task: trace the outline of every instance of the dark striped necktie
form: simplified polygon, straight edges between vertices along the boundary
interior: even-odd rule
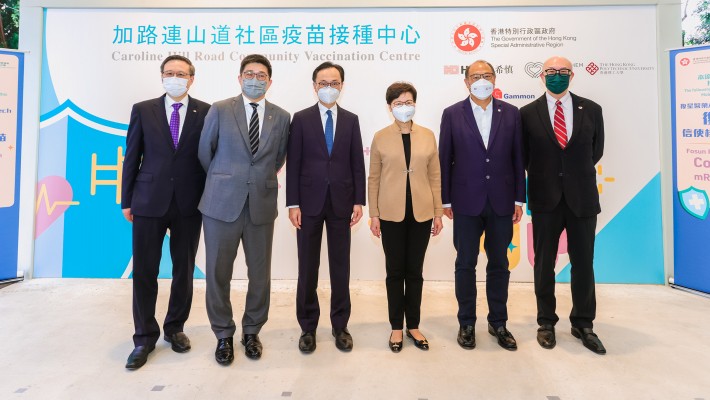
[[[259,118],[257,110],[258,104],[256,103],[248,103],[253,107],[253,112],[250,119],[249,126],[249,135],[251,151],[253,156],[257,152],[259,144]]]

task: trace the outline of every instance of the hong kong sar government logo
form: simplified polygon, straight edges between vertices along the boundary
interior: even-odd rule
[[[483,36],[479,27],[472,23],[468,22],[464,22],[457,27],[452,34],[451,39],[452,44],[462,53],[467,54],[471,53],[479,49],[484,40]]]
[[[682,58],[680,61],[680,65],[683,66],[688,66],[690,64],[690,60],[687,58]]]

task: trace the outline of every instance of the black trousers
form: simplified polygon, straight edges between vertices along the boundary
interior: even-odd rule
[[[578,217],[571,211],[563,197],[559,204],[553,211],[548,213],[532,211],[533,237],[533,243],[535,252],[534,263],[534,283],[537,302],[537,321],[539,325],[547,324],[555,325],[559,319],[556,314],[555,281],[555,266],[560,235],[565,228],[567,232],[567,244],[571,267],[571,290],[573,307],[571,311],[570,318],[572,325],[581,328],[592,328],[596,312],[595,284],[593,266],[595,234],[597,219],[596,215],[589,217]]]
[[[160,328],[155,316],[156,303],[158,291],[158,278],[164,238],[168,229],[170,229],[170,250],[173,267],[172,272],[172,281],[167,314],[163,326],[164,334],[169,335],[183,331],[184,325],[189,316],[193,293],[193,278],[196,254],[201,230],[202,216],[199,212],[191,216],[182,216],[174,197],[168,211],[164,216],[155,218],[134,215],[133,226],[133,315],[135,330],[133,338],[135,346],[154,345],[160,336]]]
[[[487,318],[488,322],[495,328],[505,325],[508,318],[507,311],[507,303],[510,272],[508,268],[509,264],[507,256],[513,233],[512,215],[498,216],[493,210],[488,200],[480,215],[476,216],[466,215],[454,212],[454,245],[457,251],[457,255],[455,263],[455,288],[459,309],[457,317],[461,326],[475,325],[476,319],[476,299],[477,295],[476,280],[476,267],[478,259],[481,235],[485,232],[484,247],[488,260],[486,268],[486,292],[489,312]]]
[[[320,312],[317,290],[323,228],[326,227],[330,279],[331,285],[331,307],[330,316],[332,328],[338,330],[346,328],[351,314],[351,304],[349,288],[350,270],[350,249],[351,241],[350,218],[339,217],[334,213],[329,193],[323,209],[319,215],[313,216],[302,215],[301,229],[297,230],[298,264],[298,274],[296,304],[297,319],[303,331],[315,331],[318,325]]]
[[[388,303],[389,319],[392,330],[403,330],[405,316],[407,329],[418,329],[420,320],[420,311],[422,295],[423,278],[422,274],[425,255],[431,233],[432,220],[417,222],[414,216],[410,205],[408,204],[404,220],[400,222],[380,220],[381,238],[386,260],[386,283]]]

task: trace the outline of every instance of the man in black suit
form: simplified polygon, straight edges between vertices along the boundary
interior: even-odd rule
[[[163,326],[165,340],[171,344],[174,351],[181,353],[190,350],[190,342],[183,329],[191,308],[195,259],[201,230],[202,216],[197,207],[204,188],[206,175],[197,157],[198,145],[204,120],[209,108],[208,104],[188,96],[187,92],[194,80],[195,69],[190,60],[179,55],[171,55],[164,60],[160,67],[164,87],[167,93],[160,97],[135,104],[132,110],[127,135],[122,181],[122,210],[126,219],[133,224],[133,314],[135,329],[133,337],[135,348],[128,358],[126,368],[133,370],[145,364],[149,353],[153,351],[161,331],[155,317],[159,268],[165,234],[170,228],[170,249],[173,267],[173,274],[168,310]]]
[[[544,95],[521,109],[526,166],[528,173],[528,206],[532,214],[534,255],[534,277],[537,302],[538,342],[543,348],[552,349],[556,343],[554,327],[559,319],[555,312],[555,265],[560,235],[566,229],[571,266],[571,289],[573,305],[570,316],[572,335],[581,339],[585,347],[598,354],[606,354],[606,349],[592,329],[596,311],[595,287],[593,266],[594,246],[597,215],[601,211],[596,181],[595,164],[602,158],[604,142],[602,108],[592,101],[568,92],[569,83],[574,76],[571,61],[561,57],[553,57],[545,62],[541,78],[548,89]]]
[[[347,327],[351,311],[351,304],[349,292],[351,229],[362,218],[362,207],[365,203],[366,179],[361,135],[358,116],[340,107],[336,102],[344,83],[344,69],[339,65],[324,61],[312,74],[313,88],[319,99],[318,103],[294,114],[288,143],[286,181],[286,203],[289,208],[289,219],[297,229],[297,240],[299,267],[296,304],[297,318],[302,330],[298,348],[305,353],[313,352],[316,347],[316,330],[320,314],[317,292],[323,225],[326,225],[330,277],[332,290],[330,316],[336,347],[343,351],[350,351],[354,345]]]

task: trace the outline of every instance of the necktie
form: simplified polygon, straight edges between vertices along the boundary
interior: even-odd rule
[[[251,151],[253,156],[257,152],[259,144],[259,118],[257,110],[258,104],[256,103],[250,103],[253,109],[249,125],[249,135]]]
[[[178,144],[180,123],[180,119],[179,110],[183,104],[181,103],[172,103],[173,111],[170,120],[169,126],[173,142],[174,148],[176,149]]]
[[[556,109],[554,115],[554,129],[555,135],[562,149],[566,147],[568,139],[565,118],[562,106],[559,100],[556,103]]]
[[[327,117],[325,127],[325,138],[328,154],[331,155],[333,144],[334,139],[333,122],[332,113],[331,109],[326,111]]]

